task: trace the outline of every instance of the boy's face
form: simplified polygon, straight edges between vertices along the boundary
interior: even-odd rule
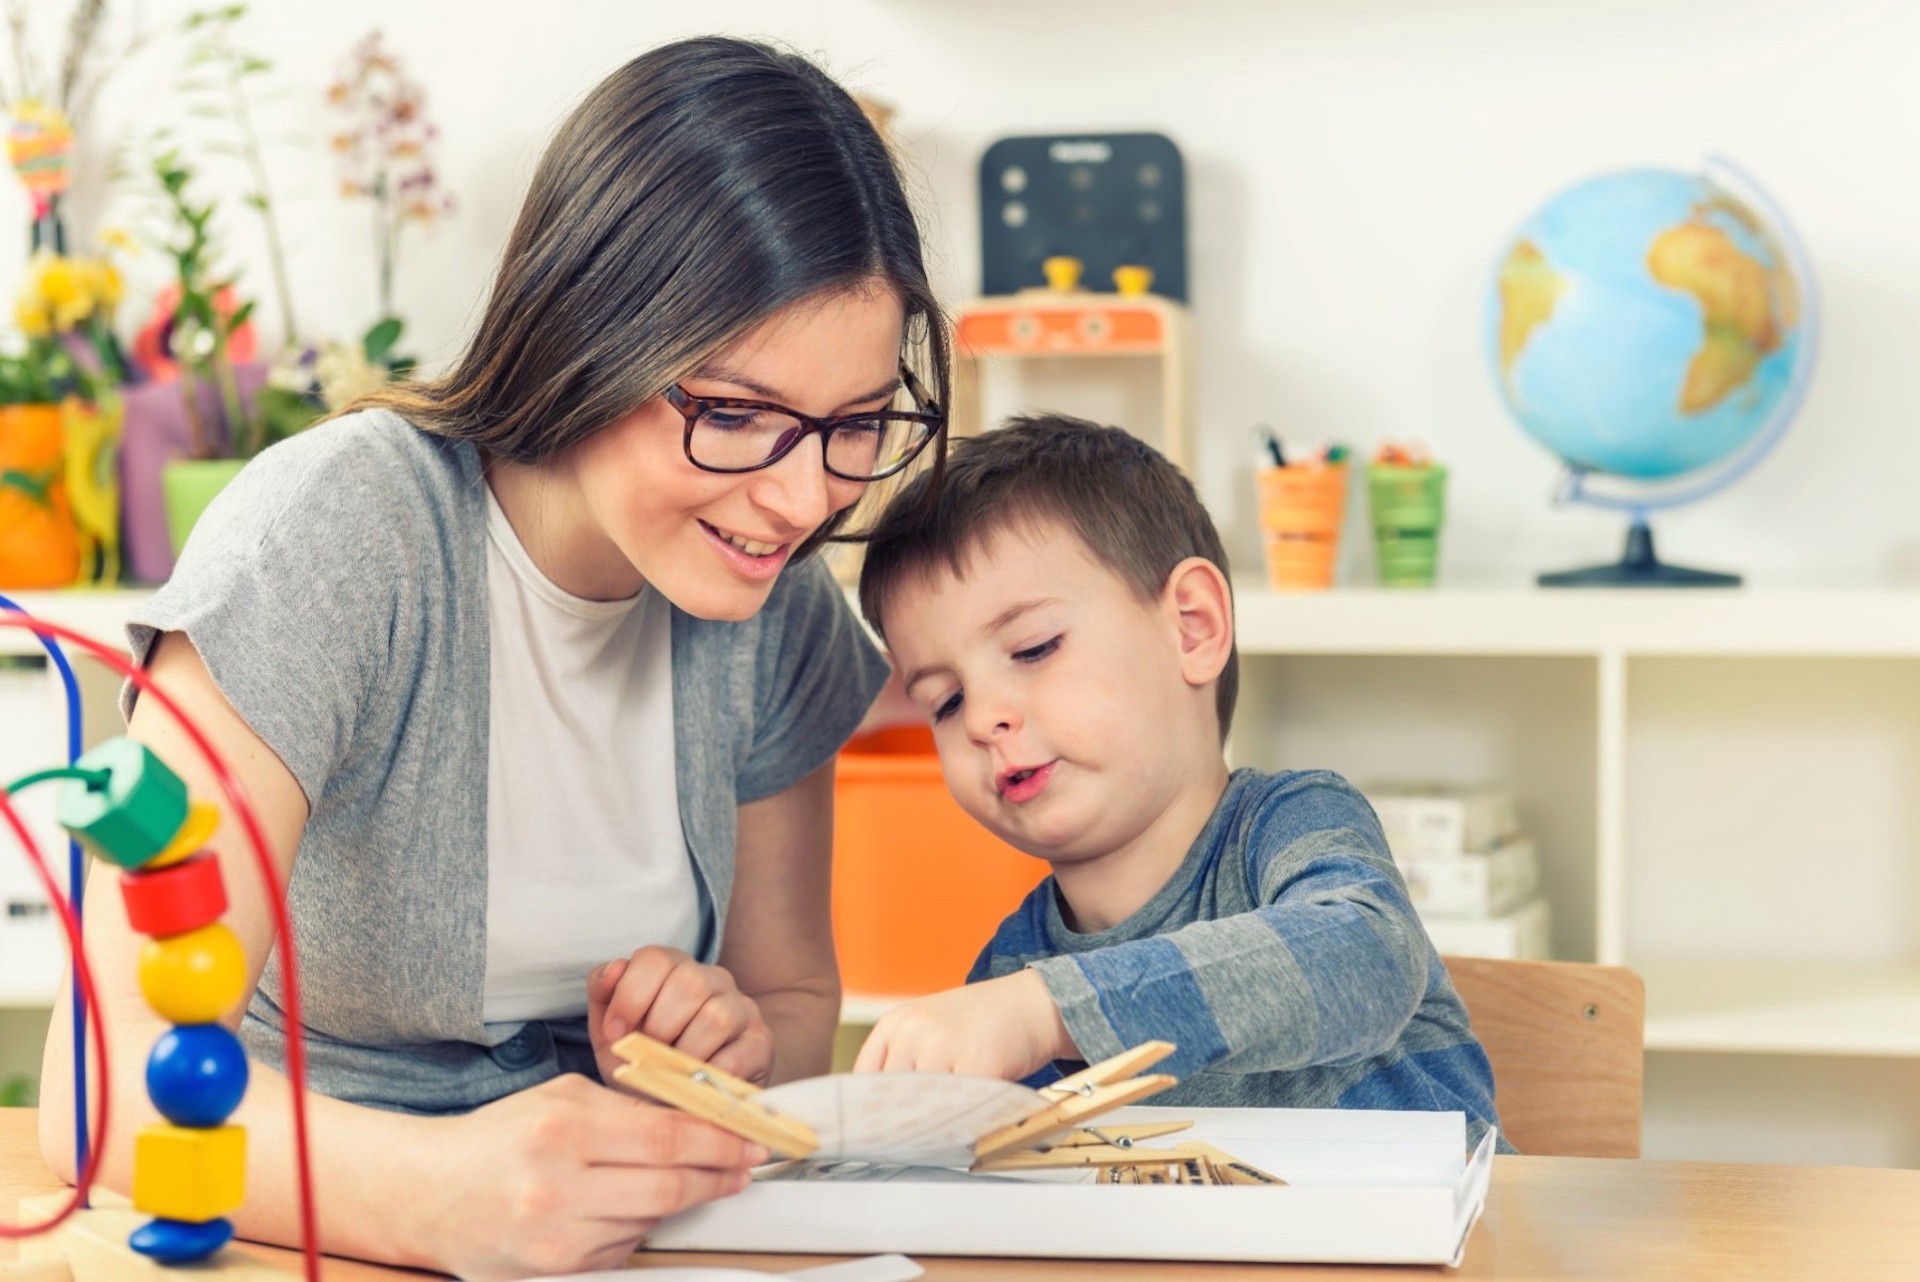
[[[883,619],[888,642],[913,703],[931,720],[946,782],[962,808],[1009,844],[1053,863],[1078,862],[1130,846],[1151,831],[1196,770],[1219,769],[1219,747],[1210,686],[1198,689],[1183,675],[1178,612],[1166,601],[1144,601],[1117,574],[1095,561],[1080,539],[1057,521],[1017,524],[989,537],[966,557],[964,578],[941,566],[901,584]]]

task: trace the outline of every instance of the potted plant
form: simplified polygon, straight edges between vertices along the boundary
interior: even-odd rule
[[[15,307],[15,322],[25,341],[23,349],[0,358],[0,587],[36,588],[68,586],[80,579],[111,580],[117,573],[118,504],[112,463],[120,416],[116,387],[126,378],[126,363],[112,328],[113,309],[122,292],[119,274],[108,260],[71,258],[43,250],[34,255]]]

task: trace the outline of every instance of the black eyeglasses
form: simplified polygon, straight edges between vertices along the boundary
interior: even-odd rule
[[[882,479],[904,469],[941,430],[946,414],[930,399],[914,374],[902,365],[902,383],[916,409],[872,411],[821,419],[779,405],[750,399],[692,396],[676,383],[664,390],[663,397],[686,420],[685,453],[694,466],[715,473],[743,473],[768,467],[787,455],[809,434],[821,435],[825,471],[844,480],[864,482]]]

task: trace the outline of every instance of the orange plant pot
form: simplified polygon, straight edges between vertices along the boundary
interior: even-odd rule
[[[17,405],[0,407],[0,588],[25,589],[65,587],[78,581],[81,563],[81,541],[70,510],[65,478],[64,435],[59,408],[53,405]]]
[[[1047,872],[1044,864],[1007,846],[964,813],[946,789],[929,728],[914,726],[882,730],[854,738],[839,755],[836,779],[833,916],[843,987],[850,995],[912,996],[958,986],[997,927]]]
[[[1270,586],[1280,590],[1323,589],[1333,585],[1348,484],[1346,466],[1310,463],[1264,469],[1257,474],[1260,519]]]

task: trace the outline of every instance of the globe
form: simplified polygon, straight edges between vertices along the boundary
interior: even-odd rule
[[[1580,182],[1552,197],[1520,227],[1500,258],[1489,295],[1487,344],[1495,378],[1506,405],[1526,433],[1561,459],[1569,472],[1562,498],[1623,510],[1631,515],[1627,555],[1616,565],[1541,576],[1542,584],[1730,584],[1738,577],[1665,565],[1653,555],[1650,512],[1705,497],[1743,474],[1780,438],[1803,399],[1816,343],[1810,272],[1793,231],[1756,185],[1725,161],[1714,160],[1699,174],[1648,168],[1606,174]]]

